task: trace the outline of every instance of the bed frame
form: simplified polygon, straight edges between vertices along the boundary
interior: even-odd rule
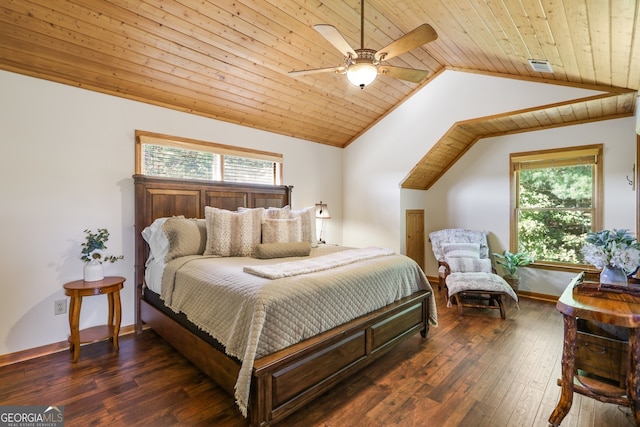
[[[430,292],[421,291],[390,305],[275,353],[255,360],[247,418],[252,426],[267,426],[280,420],[381,356],[400,342],[418,332],[425,338],[429,327],[428,299]],[[148,246],[141,236],[142,230],[157,218],[175,215],[204,218],[204,206],[212,206],[232,210],[242,207],[281,207],[291,203],[291,187],[166,179],[134,175],[135,184],[136,308],[136,331],[141,334],[144,324],[154,330],[232,396],[240,366],[239,362],[213,346],[146,301],[144,297],[144,265],[149,253]]]

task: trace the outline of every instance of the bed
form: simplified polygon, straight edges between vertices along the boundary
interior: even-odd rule
[[[326,296],[312,293],[325,286],[339,285],[338,274],[366,276],[353,286],[377,286],[386,280],[386,271],[406,262],[416,264],[401,255],[390,254],[379,248],[345,249],[323,245],[311,249],[308,257],[288,257],[272,259],[214,256],[180,256],[165,264],[161,273],[153,272],[149,246],[142,233],[161,219],[182,216],[186,218],[203,218],[213,212],[220,215],[233,211],[256,211],[260,208],[283,209],[291,204],[291,187],[180,180],[135,175],[136,315],[135,326],[138,333],[149,326],[236,399],[240,410],[252,426],[269,425],[278,421],[380,357],[400,342],[419,332],[425,338],[431,324],[437,324],[437,314],[431,288],[421,270],[409,267],[402,293],[394,297],[382,296],[374,309],[359,307],[363,295],[381,292],[343,289],[352,296],[341,296],[350,310],[365,310],[352,318],[336,316],[335,324],[313,321],[330,317],[315,311],[312,301],[325,301]],[[195,287],[215,288],[222,279],[212,278],[213,271],[227,271],[240,269],[249,289],[257,289],[261,308],[265,289],[273,290],[274,302],[266,310],[272,319],[281,310],[296,320],[291,327],[297,337],[294,341],[265,339],[258,343],[251,331],[246,343],[224,340],[225,334],[238,335],[236,329],[216,334],[188,307],[194,299],[186,291]],[[235,304],[232,299],[216,307],[213,301],[223,297],[209,299],[214,315],[201,310],[200,315],[216,319],[223,307]],[[224,323],[256,322],[257,313],[247,310],[231,310],[244,316]],[[298,272],[330,259],[337,264],[330,269]],[[185,278],[195,280],[204,275],[207,279],[196,285],[184,285]],[[260,336],[271,337],[269,326],[260,324]],[[162,281],[163,291],[146,283]],[[283,301],[287,301],[285,309],[279,309]],[[313,240],[313,236],[304,236],[304,240]],[[247,330],[256,331],[251,323]],[[256,303],[245,303],[253,309]],[[357,262],[349,259],[357,255]],[[298,303],[294,298],[304,298]]]

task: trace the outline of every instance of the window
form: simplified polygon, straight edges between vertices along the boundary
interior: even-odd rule
[[[192,140],[140,131],[136,131],[136,174],[174,178],[195,179],[262,184],[280,185],[282,181],[282,155],[280,154],[245,149],[218,144]]]
[[[510,158],[513,177],[512,218],[512,250],[527,252],[533,256],[537,263],[566,265],[585,264],[581,249],[586,232],[601,229],[601,207],[602,145],[595,145],[562,149],[512,154]]]

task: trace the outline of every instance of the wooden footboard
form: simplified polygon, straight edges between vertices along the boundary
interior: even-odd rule
[[[234,388],[240,368],[239,364],[234,360],[182,326],[176,321],[142,299],[140,305],[140,312],[141,320],[149,326],[195,365],[211,378],[228,393],[233,396]]]
[[[252,426],[265,426],[280,420],[381,356],[398,343],[418,332],[425,338],[428,331],[428,298],[431,292],[421,291],[395,303],[276,353],[256,360],[254,366],[249,409],[249,419]],[[141,319],[230,394],[234,394],[234,387],[240,367],[239,363],[185,329],[172,319],[143,300],[139,300]]]

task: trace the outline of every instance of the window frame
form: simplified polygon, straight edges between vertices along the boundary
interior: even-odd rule
[[[519,213],[519,176],[520,164],[539,162],[541,164],[557,162],[563,164],[567,164],[580,158],[593,157],[592,206],[592,231],[602,230],[603,206],[603,144],[589,145],[514,153],[510,154],[510,213],[510,251],[517,252],[519,245],[518,223]],[[567,271],[578,271],[593,270],[592,266],[588,264],[578,264],[548,261],[536,261],[529,266],[548,269]]]
[[[274,172],[274,181],[273,185],[282,185],[283,179],[283,154],[271,152],[226,145],[217,143],[167,135],[140,130],[135,130],[135,174],[143,174],[143,152],[142,145],[149,144],[213,153],[221,156],[221,165],[222,177],[221,181],[224,182],[224,155],[271,161],[277,165]]]

